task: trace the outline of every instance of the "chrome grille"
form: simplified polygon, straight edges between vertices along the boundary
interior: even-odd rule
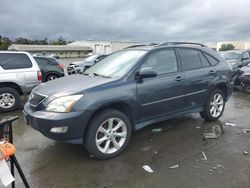
[[[31,93],[31,96],[29,98],[29,103],[34,106],[38,106],[46,97],[46,96],[41,95],[37,93]]]

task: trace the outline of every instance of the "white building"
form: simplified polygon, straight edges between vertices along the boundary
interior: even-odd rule
[[[123,49],[130,46],[141,44],[142,43],[136,42],[122,42],[104,41],[99,41],[85,40],[83,41],[79,41],[73,42],[68,44],[68,46],[87,46],[92,48],[93,49],[93,53],[98,54],[108,54],[113,52],[116,51]]]
[[[58,58],[78,58],[85,57],[90,53],[92,52],[92,48],[87,46],[77,46],[59,45],[29,45],[11,44],[13,45],[9,46],[8,50],[22,51],[26,51],[31,53],[32,54],[44,53],[48,55],[50,54],[54,54],[58,56],[60,57]]]

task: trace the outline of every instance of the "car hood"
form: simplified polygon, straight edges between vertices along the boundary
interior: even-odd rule
[[[35,88],[33,92],[36,92],[42,95],[45,95],[50,97],[53,96],[57,97],[62,96],[73,94],[92,88],[96,86],[108,83],[114,81],[113,79],[109,78],[105,78],[97,76],[91,76],[76,74],[77,75],[73,75],[65,77],[60,78],[55,80],[40,84],[39,86]]]

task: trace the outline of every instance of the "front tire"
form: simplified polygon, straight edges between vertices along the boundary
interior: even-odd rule
[[[19,94],[15,89],[8,87],[2,87],[4,88],[0,88],[0,112],[7,112],[15,110],[18,108],[21,102],[21,98]]]
[[[123,113],[117,110],[113,109],[107,109],[99,112],[93,117],[88,127],[88,129],[85,135],[85,139],[84,144],[86,150],[92,155],[96,158],[102,160],[111,158],[120,154],[127,146],[130,140],[132,131],[130,122],[127,116]]]
[[[207,121],[215,121],[219,119],[222,115],[224,111],[225,103],[225,98],[224,94],[221,90],[217,89],[210,94],[207,100],[204,105],[203,110],[204,111],[200,112],[201,117]]]

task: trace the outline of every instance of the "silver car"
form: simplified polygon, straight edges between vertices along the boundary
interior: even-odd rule
[[[67,71],[69,75],[74,74],[80,73],[80,74],[84,72],[84,71],[103,59],[109,55],[106,54],[94,54],[96,55],[92,55],[88,57],[84,60],[71,63],[67,68]]]
[[[42,75],[40,70],[37,64],[32,55],[27,52],[18,52],[4,51],[0,51],[0,111],[2,112],[7,111],[11,111],[16,109],[20,106],[21,102],[21,95],[29,94],[33,88],[38,85],[42,82]]]

